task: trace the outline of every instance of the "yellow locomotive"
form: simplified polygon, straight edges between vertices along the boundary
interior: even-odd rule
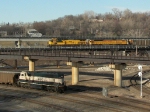
[[[58,41],[57,38],[52,38],[52,39],[48,41],[48,46],[59,45],[85,45],[87,43],[85,41],[77,40],[66,40]]]
[[[58,41],[57,38],[52,38],[52,39],[48,41],[48,46],[53,46],[58,45],[56,46],[63,45],[126,45],[134,43],[133,42],[132,40],[109,40],[111,39],[107,40],[92,40],[88,39],[84,40],[64,40]]]

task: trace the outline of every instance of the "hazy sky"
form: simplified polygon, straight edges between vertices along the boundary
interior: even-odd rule
[[[60,17],[64,17],[66,15],[75,15],[82,14],[86,11],[93,11],[96,13],[101,13],[112,12],[113,7],[114,8],[117,8],[121,10],[129,9],[130,10],[133,12],[143,12],[150,11],[150,0],[0,0],[0,23],[5,22],[5,23],[9,22],[11,23],[15,22],[16,23],[20,22],[24,22],[43,21],[56,19]]]

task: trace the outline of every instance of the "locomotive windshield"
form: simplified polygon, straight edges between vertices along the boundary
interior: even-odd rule
[[[31,73],[28,73],[28,76],[31,76]]]

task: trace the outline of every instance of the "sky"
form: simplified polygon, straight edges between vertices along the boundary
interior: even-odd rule
[[[122,11],[126,9],[128,9],[132,11],[133,12],[145,12],[150,11],[150,0],[0,0],[0,23],[17,23],[22,22],[24,23],[38,21],[45,21],[52,20],[56,19],[60,17],[64,17],[66,15],[75,15],[82,14],[87,11],[93,11],[97,14],[102,14],[106,13],[111,12],[113,8],[117,8]]]

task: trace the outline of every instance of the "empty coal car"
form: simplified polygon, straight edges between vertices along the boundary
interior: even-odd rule
[[[21,73],[17,72],[19,73],[15,72],[7,72],[3,71],[5,72],[0,72],[0,83],[3,84],[8,84],[17,85],[17,82],[19,78],[19,74]]]
[[[132,39],[132,44],[140,47],[145,47],[150,46],[150,38],[141,38],[139,39]]]
[[[0,83],[16,85],[22,87],[30,88],[32,85],[36,85],[36,86],[40,87],[45,90],[52,90],[58,92],[64,92],[66,89],[66,85],[64,79],[64,74],[61,73],[47,72],[38,71],[36,72],[23,71],[19,73],[3,72],[0,73]]]

